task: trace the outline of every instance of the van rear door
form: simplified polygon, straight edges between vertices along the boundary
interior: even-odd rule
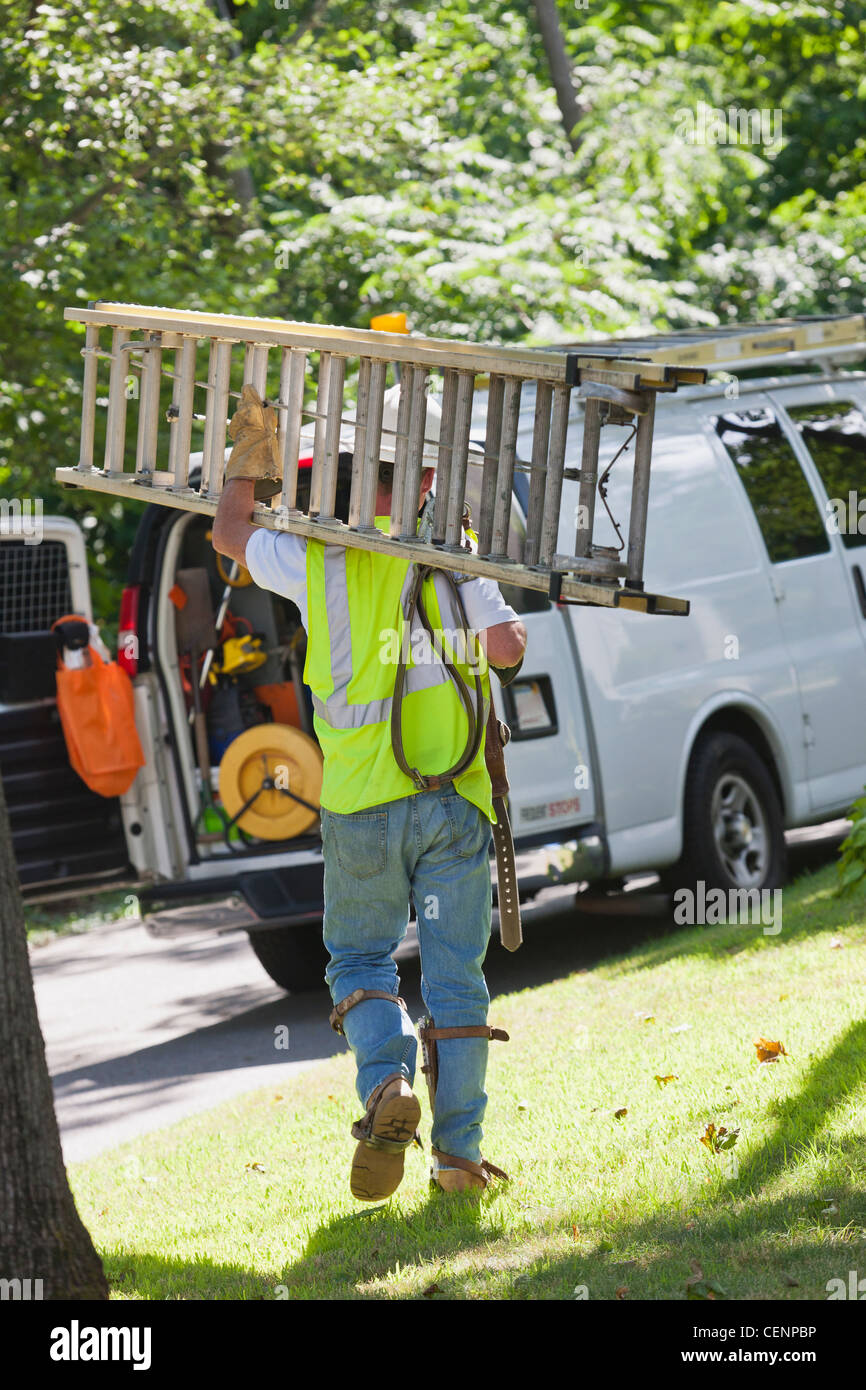
[[[56,703],[54,641],[50,629],[53,621],[73,611],[91,619],[91,608],[84,539],[78,524],[68,518],[40,517],[40,534],[25,538],[6,525],[0,532],[0,763],[18,873],[25,897],[48,897],[63,891],[106,887],[132,877],[117,798],[104,798],[91,791],[70,765]]]

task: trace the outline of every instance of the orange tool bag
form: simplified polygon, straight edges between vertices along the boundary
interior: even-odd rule
[[[127,791],[145,760],[135,723],[133,686],[129,677],[114,661],[104,659],[91,637],[86,621],[77,615],[68,615],[51,625],[69,624],[59,633],[57,681],[57,705],[65,737],[70,764],[91,790],[105,797],[115,797]]]

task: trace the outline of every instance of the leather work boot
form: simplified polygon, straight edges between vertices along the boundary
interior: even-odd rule
[[[439,1170],[433,1181],[444,1192],[457,1192],[461,1193],[471,1189],[483,1191],[487,1184],[481,1177],[471,1173],[455,1169]]]
[[[431,1187],[449,1193],[482,1192],[493,1177],[508,1181],[508,1175],[501,1169],[484,1158],[478,1163],[457,1156],[444,1154],[434,1147],[432,1151],[434,1163],[431,1173]]]
[[[391,1196],[403,1178],[405,1150],[417,1137],[417,1127],[421,1113],[420,1103],[405,1078],[400,1073],[386,1078],[370,1096],[364,1117],[352,1126],[352,1135],[359,1140],[353,1159],[350,1176],[350,1188],[353,1196],[363,1201],[379,1201]]]

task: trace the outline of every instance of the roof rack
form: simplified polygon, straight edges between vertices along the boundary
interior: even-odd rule
[[[81,447],[78,465],[55,470],[59,481],[142,501],[213,514],[223,487],[228,414],[242,384],[250,383],[277,407],[283,476],[282,494],[270,505],[256,504],[257,522],[329,543],[401,555],[415,562],[546,591],[556,600],[658,613],[686,614],[686,600],[644,592],[643,568],[656,394],[706,380],[706,370],[619,353],[615,365],[593,347],[578,351],[505,348],[384,332],[102,301],[65,311],[65,318],[85,325]],[[601,429],[606,425],[634,427],[635,451],[626,555],[592,542]],[[556,553],[571,393],[586,403],[574,553]],[[526,533],[517,560],[509,552],[512,492],[522,387],[534,383],[535,406]],[[388,536],[373,525],[388,363],[399,367],[400,393],[397,423],[393,432],[394,478]],[[417,535],[417,505],[423,461],[432,450],[437,458],[437,485],[431,537]],[[463,522],[468,467],[482,467],[477,554],[463,546]],[[348,523],[335,516],[341,434],[347,424],[354,433]],[[470,450],[472,404],[478,376],[489,377],[485,446],[479,454]],[[314,422],[310,500],[305,510],[298,506],[299,457],[304,419]],[[94,464],[100,363],[109,363],[103,467]],[[442,425],[438,440],[426,437],[427,394],[434,374],[441,375]],[[193,421],[204,423],[201,477],[190,479]],[[348,373],[357,373],[356,407],[347,415],[344,399]],[[172,382],[169,408],[161,400],[164,376]],[[316,365],[316,401],[304,404]],[[127,442],[129,415],[136,415],[135,439]],[[110,348],[99,343],[110,332]]]
[[[637,357],[656,363],[701,366],[709,370],[724,370],[736,367],[755,367],[771,363],[792,365],[828,357],[847,357],[866,356],[866,315],[805,316],[781,319],[750,325],[728,325],[712,328],[682,330],[650,335],[600,340],[589,344],[559,344],[560,350],[596,353],[606,358]]]

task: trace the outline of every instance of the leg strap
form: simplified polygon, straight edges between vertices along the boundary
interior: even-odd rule
[[[481,1037],[491,1040],[510,1041],[508,1033],[501,1029],[497,1029],[487,1025],[479,1025],[448,1027],[435,1027],[433,1017],[426,1017],[419,1026],[419,1035],[421,1040],[424,1063],[421,1069],[426,1078],[430,1100],[431,1110],[435,1114],[435,1098],[438,1080],[438,1057],[437,1040],[454,1038]]]
[[[470,1173],[480,1178],[486,1187],[491,1178],[495,1177],[505,1181],[509,1181],[508,1175],[502,1170],[483,1157],[479,1164],[461,1157],[445,1154],[433,1147],[432,1154],[443,1166],[461,1169]]]
[[[385,1139],[373,1134],[372,1129],[376,1111],[385,1089],[392,1081],[405,1079],[401,1072],[389,1074],[374,1090],[369,1098],[365,1115],[353,1124],[351,1131],[353,1137],[364,1142],[369,1148],[395,1152],[404,1151],[409,1144],[414,1143],[419,1147],[423,1147],[420,1136],[416,1130],[411,1137],[401,1142]]]
[[[407,1013],[406,1004],[402,998],[383,991],[373,990],[356,989],[337,1004],[329,1016],[329,1021],[333,1029],[340,1034],[344,1033],[342,1022],[345,1015],[357,1004],[368,999],[382,999],[397,1003]]]

